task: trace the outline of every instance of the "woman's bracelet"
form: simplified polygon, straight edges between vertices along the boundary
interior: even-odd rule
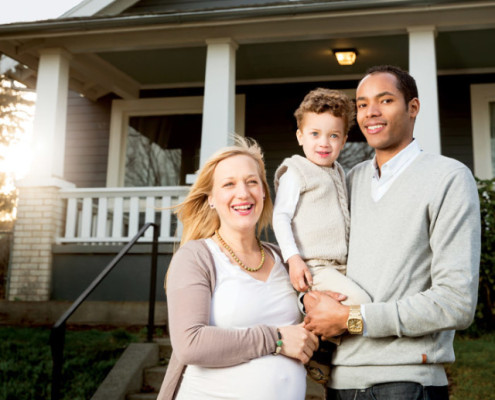
[[[277,355],[281,353],[283,343],[282,336],[279,330],[280,329],[277,329],[277,333],[278,339],[276,342],[276,346],[277,346],[275,350],[272,354],[275,355]]]

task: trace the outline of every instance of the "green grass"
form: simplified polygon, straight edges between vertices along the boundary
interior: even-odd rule
[[[50,330],[46,328],[26,328],[0,327],[0,400],[50,400],[51,370],[52,366],[50,348],[48,344]],[[64,380],[62,391],[64,400],[89,400],[127,345],[131,342],[144,340],[144,332],[132,332],[121,329],[111,330],[88,330],[68,331],[66,335],[65,360],[63,372]],[[451,400],[484,400],[495,399],[495,332],[475,338],[464,336],[457,336],[455,342],[456,362],[447,368],[451,385]]]
[[[0,327],[0,400],[49,400],[51,392],[50,388],[52,365],[49,341],[50,330],[46,328],[38,328]],[[121,329],[110,331],[93,330],[67,331],[64,352],[63,381],[61,390],[64,400],[85,400],[90,398],[113,366],[129,342],[138,341],[138,335]]]
[[[475,339],[465,336],[457,336],[454,343],[456,358],[456,362],[447,368],[451,385],[451,400],[482,400],[495,399],[495,333],[489,333]]]

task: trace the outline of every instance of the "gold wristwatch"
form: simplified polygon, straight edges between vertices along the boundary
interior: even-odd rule
[[[364,333],[363,332],[363,321],[361,313],[361,307],[360,305],[356,305],[354,306],[350,306],[349,315],[347,321],[347,328],[350,334],[355,335]]]

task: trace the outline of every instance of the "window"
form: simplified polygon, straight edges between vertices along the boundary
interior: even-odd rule
[[[186,185],[186,176],[195,173],[199,166],[203,104],[203,96],[191,97],[155,98],[128,100],[114,100],[112,107],[107,178],[107,187],[168,186]],[[245,106],[244,95],[236,95],[236,132],[243,136]]]

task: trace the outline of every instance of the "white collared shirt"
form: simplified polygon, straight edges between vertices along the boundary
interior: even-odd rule
[[[422,151],[415,138],[411,143],[397,154],[391,159],[381,166],[381,170],[379,170],[376,161],[376,155],[371,162],[372,168],[371,196],[375,202],[379,201],[389,189],[393,183],[400,175],[414,160]]]

